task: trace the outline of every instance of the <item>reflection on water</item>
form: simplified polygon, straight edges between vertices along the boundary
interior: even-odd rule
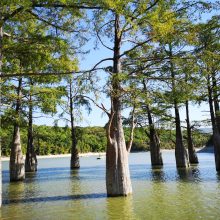
[[[152,181],[163,182],[164,182],[166,181],[166,177],[162,167],[161,168],[153,169],[151,169],[151,171]]]
[[[107,219],[111,220],[113,219],[128,220],[132,220],[137,219],[139,218],[135,215],[135,211],[133,205],[133,199],[132,195],[127,196],[129,197],[121,198],[108,198],[107,203]]]
[[[27,174],[25,182],[9,183],[8,162],[3,162],[3,206],[0,212],[2,219],[20,219],[24,220],[29,219],[89,219],[172,219],[187,219],[191,220],[198,219],[219,219],[220,213],[219,209],[220,205],[220,175],[215,173],[214,158],[212,154],[199,154],[200,164],[187,169],[176,169],[173,152],[168,152],[163,154],[164,164],[163,168],[152,169],[150,163],[150,157],[149,153],[135,153],[130,155],[130,166],[133,189],[133,195],[123,198],[107,198],[105,188],[105,160],[96,160],[96,157],[81,158],[81,170],[69,170],[69,158],[43,159],[39,159],[39,168],[37,174]]]

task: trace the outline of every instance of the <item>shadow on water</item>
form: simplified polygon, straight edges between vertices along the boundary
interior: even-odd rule
[[[77,200],[82,200],[93,199],[106,198],[106,194],[104,193],[93,193],[89,194],[75,195],[59,196],[43,197],[29,198],[19,199],[15,199],[3,200],[3,204],[5,205],[19,203],[31,203],[48,202],[60,201]]]
[[[166,176],[164,171],[162,167],[153,167],[151,170],[151,179],[152,181],[161,182],[165,182],[166,180]]]
[[[202,181],[200,175],[200,171],[198,167],[196,166],[192,166],[189,168],[177,168],[177,174],[176,179],[177,181],[188,182],[200,182]]]
[[[192,166],[189,168],[177,168],[169,169],[161,167],[155,168],[155,167],[150,169],[150,171],[147,176],[147,180],[150,180],[156,182],[176,181],[187,182],[200,182],[202,181],[200,171],[198,167],[196,166]]]
[[[219,183],[220,181],[220,172],[216,172],[216,178]]]
[[[103,167],[97,166],[93,166],[95,167],[82,167],[78,170],[72,170],[71,171],[69,167],[65,167],[45,168],[41,168],[35,173],[26,173],[26,177],[24,181],[26,183],[32,183],[36,181],[38,182],[57,181],[61,181],[70,179],[75,180],[84,179],[95,180],[99,180],[103,179],[105,170]],[[7,171],[3,171],[3,176],[2,183],[4,184],[8,184],[10,180],[9,173],[8,169]]]

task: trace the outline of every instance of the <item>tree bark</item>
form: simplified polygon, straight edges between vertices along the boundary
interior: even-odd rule
[[[213,95],[212,93],[212,89],[210,80],[210,76],[208,75],[207,79],[207,83],[208,97],[209,106],[210,110],[210,114],[212,126],[213,133],[214,135],[215,121],[215,116],[213,104],[213,100],[212,95]]]
[[[217,90],[218,89],[216,77],[215,73],[213,71],[212,76],[212,83],[213,99],[215,111],[215,118],[216,126],[217,126],[219,133],[220,131],[220,109],[218,97],[219,96]]]
[[[192,133],[190,121],[189,114],[189,104],[187,100],[186,102],[186,115],[187,131],[187,143],[188,147],[189,159],[190,164],[197,164],[199,163],[197,155],[193,144]]]
[[[22,78],[19,78],[19,80],[17,89],[17,93],[16,112],[16,117],[14,125],[14,131],[12,143],[11,147],[10,160],[10,181],[17,181],[24,180],[25,178],[25,171],[24,160],[22,152],[20,137],[19,121],[21,104],[21,92],[22,82]]]
[[[25,163],[25,172],[36,172],[37,170],[37,160],[36,153],[34,148],[33,139],[33,111],[32,98],[31,89],[30,87],[29,102],[29,115],[28,120],[29,118],[28,132],[28,136],[27,149]],[[31,87],[33,84],[31,81],[30,83]]]
[[[130,153],[132,147],[134,136],[134,130],[136,126],[135,119],[135,115],[134,117],[135,113],[135,104],[133,107],[131,119],[130,135],[129,140],[126,146],[127,152]]]
[[[216,170],[217,171],[219,172],[220,170],[220,111],[218,99],[217,87],[217,83],[215,74],[216,73],[212,72],[212,88],[214,107],[215,112],[214,129],[213,135],[214,149],[215,158]]]
[[[74,121],[74,112],[73,102],[72,81],[70,80],[69,88],[70,108],[71,127],[71,139],[72,143],[71,150],[71,155],[70,168],[72,169],[76,169],[80,168],[79,154],[78,151],[77,146],[76,129]]]
[[[128,162],[128,152],[126,146],[123,127],[122,124],[121,111],[122,107],[121,88],[120,82],[119,75],[121,71],[120,62],[120,51],[121,41],[119,21],[119,17],[116,13],[115,18],[115,34],[114,45],[113,68],[112,79],[111,83],[112,87],[111,98],[111,112],[109,116],[109,120],[107,128],[107,141],[106,164],[106,180],[107,196],[126,196],[132,192],[132,188],[131,184],[129,167]]]
[[[177,104],[175,101],[174,106],[175,112],[175,116],[176,134],[176,143],[175,150],[176,164],[178,168],[184,167],[183,168],[189,167],[188,155],[186,150],[183,144],[183,141],[181,127],[181,123],[179,113],[179,109]]]
[[[147,116],[148,114],[149,132],[150,146],[151,163],[152,167],[162,166],[163,164],[162,155],[160,149],[160,141],[159,137],[155,128],[155,126],[153,122],[151,110],[149,104],[146,104]],[[143,80],[144,92],[147,93],[147,87],[145,82]]]
[[[149,127],[149,131],[150,145],[151,163],[152,167],[162,166],[163,165],[162,154],[161,156],[160,145],[160,140],[154,125],[152,118],[151,112],[148,104],[147,106],[148,117]]]
[[[3,58],[2,55],[3,39],[3,28],[4,27],[0,26],[0,75],[2,75],[2,62]],[[1,154],[2,150],[1,147],[1,140],[0,142],[0,208],[2,205],[2,169]],[[0,95],[1,97],[1,92]]]
[[[188,154],[183,144],[183,141],[181,128],[181,124],[179,112],[178,101],[176,95],[176,84],[175,80],[176,80],[175,74],[174,65],[172,61],[173,56],[172,51],[172,45],[169,45],[169,49],[170,65],[170,69],[172,81],[172,90],[174,98],[173,101],[175,113],[175,118],[176,134],[175,153],[176,162],[176,166],[179,168],[185,168],[189,166]]]

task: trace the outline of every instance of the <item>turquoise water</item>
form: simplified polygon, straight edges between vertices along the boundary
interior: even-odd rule
[[[188,220],[202,219],[206,220],[211,219],[215,220],[220,219],[220,177],[215,170],[213,154],[203,153],[198,154],[200,162],[200,164],[187,170],[176,170],[174,156],[174,152],[163,152],[164,166],[162,169],[158,169],[152,170],[150,163],[150,156],[148,152],[143,153],[134,153],[130,154],[130,167],[133,190],[133,195],[125,198],[107,198],[105,188],[105,157],[101,160],[97,160],[95,156],[80,158],[81,166],[80,170],[76,171],[69,171],[70,158],[39,159],[38,171],[35,175],[27,174],[25,182],[15,183],[9,183],[8,162],[3,162],[3,205],[1,211],[1,219],[20,219],[24,220],[29,219],[33,220],[38,219],[65,219],[127,219],[171,220],[179,219]]]

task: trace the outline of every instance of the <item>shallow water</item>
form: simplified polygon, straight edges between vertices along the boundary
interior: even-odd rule
[[[190,220],[202,219],[206,220],[211,219],[215,220],[220,219],[220,177],[216,174],[213,154],[203,153],[198,154],[200,162],[198,166],[193,167],[188,170],[176,170],[174,156],[174,152],[163,152],[164,168],[152,170],[150,164],[150,156],[148,152],[146,153],[134,153],[130,154],[130,167],[133,190],[133,195],[126,198],[107,198],[105,187],[105,159],[97,160],[95,156],[80,158],[81,166],[80,171],[69,171],[69,158],[39,159],[38,171],[35,175],[27,174],[25,182],[15,183],[9,183],[8,162],[3,162],[3,206],[1,210],[1,219],[12,219],[33,220],[51,219],[55,220],[78,219],[126,219],[173,220],[177,219]]]

